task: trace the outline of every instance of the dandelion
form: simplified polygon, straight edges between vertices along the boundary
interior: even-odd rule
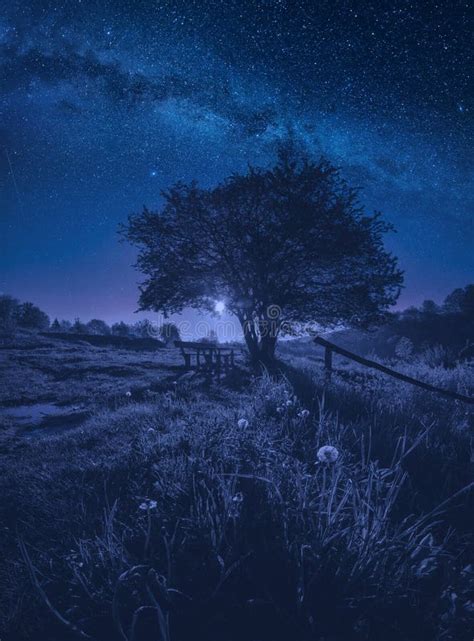
[[[157,500],[147,499],[139,505],[139,509],[144,511],[148,511],[156,508],[157,506]]]
[[[243,501],[243,493],[241,492],[239,492],[233,496],[232,501],[235,503],[242,503]]]
[[[326,463],[334,463],[338,459],[339,455],[339,451],[334,446],[326,445],[318,449],[317,456],[319,462]]]
[[[125,394],[126,397],[131,397],[132,395],[131,391],[126,391]]]
[[[249,421],[243,418],[242,418],[240,419],[239,419],[237,424],[238,424],[239,429],[246,429],[249,425]]]
[[[299,417],[303,419],[304,419],[308,418],[310,414],[309,410],[305,409],[302,409],[298,414]]]
[[[286,406],[288,407],[292,407],[293,405],[293,401],[290,399],[286,401]]]

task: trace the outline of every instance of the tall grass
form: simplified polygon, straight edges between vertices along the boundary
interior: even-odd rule
[[[1,511],[5,562],[0,574],[4,639],[58,639],[76,638],[177,641],[315,640],[338,641],[460,641],[467,638],[474,605],[468,598],[474,575],[469,559],[472,496],[469,492],[472,446],[467,408],[380,378],[339,378],[326,389],[313,362],[298,362],[304,371],[287,366],[279,381],[263,375],[241,394],[219,387],[206,394],[180,385],[146,403],[125,402],[113,412],[101,409],[81,431],[36,441],[8,439],[2,445]],[[444,373],[443,384],[464,385],[473,393],[470,371]],[[316,454],[326,444],[335,447],[339,455],[335,462],[321,462]]]

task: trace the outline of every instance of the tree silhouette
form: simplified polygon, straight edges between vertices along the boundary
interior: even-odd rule
[[[75,318],[74,322],[71,328],[71,332],[73,333],[82,334],[86,334],[88,330],[86,324],[81,321],[80,318]]]
[[[287,148],[280,149],[277,164],[270,169],[250,168],[245,175],[234,175],[215,188],[202,190],[195,184],[178,183],[164,193],[165,204],[160,212],[152,212],[145,208],[142,213],[130,216],[122,232],[139,250],[137,266],[146,277],[140,288],[140,309],[174,313],[188,307],[212,309],[216,300],[224,300],[227,309],[239,318],[250,354],[254,360],[272,360],[278,335],[292,324],[315,322],[330,325],[341,323],[364,326],[381,320],[385,312],[397,299],[402,281],[402,274],[394,257],[383,248],[383,234],[392,228],[381,220],[380,214],[367,215],[358,200],[357,192],[346,184],[337,168],[325,159],[316,162]]]
[[[0,332],[11,333],[15,330],[18,320],[20,305],[18,300],[8,295],[0,295]]]
[[[86,328],[87,332],[92,334],[99,335],[108,335],[112,332],[106,322],[100,319],[92,319],[87,323]]]
[[[127,324],[122,321],[113,324],[111,328],[111,333],[115,336],[126,337],[130,335],[130,328]]]
[[[474,285],[470,284],[463,288],[458,288],[452,291],[446,298],[443,305],[445,311],[453,313],[460,313],[474,318]]]
[[[29,329],[46,329],[49,327],[50,321],[46,313],[30,302],[26,302],[19,305],[18,316],[18,326]]]
[[[171,345],[175,340],[177,341],[181,340],[179,329],[175,323],[169,322],[164,322],[160,327],[159,333],[160,339],[168,345]]]

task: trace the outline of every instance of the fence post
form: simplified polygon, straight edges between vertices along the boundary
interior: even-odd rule
[[[325,367],[325,381],[328,385],[331,381],[332,369],[332,349],[326,345],[325,350],[325,361],[324,359]]]

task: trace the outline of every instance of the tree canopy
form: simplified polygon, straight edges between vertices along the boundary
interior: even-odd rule
[[[381,320],[385,312],[397,300],[402,282],[402,273],[398,268],[396,259],[383,246],[383,235],[392,227],[382,220],[380,213],[366,214],[358,199],[358,193],[344,181],[338,169],[325,159],[318,161],[281,149],[276,165],[266,169],[250,167],[244,175],[236,174],[214,188],[202,189],[195,183],[177,183],[164,193],[164,205],[158,213],[145,209],[130,217],[122,231],[128,239],[139,248],[137,267],[146,277],[140,288],[140,309],[174,313],[188,307],[212,309],[216,300],[224,300],[228,310],[237,316],[242,326],[246,342],[252,357],[264,360],[273,356],[277,337],[283,328],[295,323],[367,325]]]

